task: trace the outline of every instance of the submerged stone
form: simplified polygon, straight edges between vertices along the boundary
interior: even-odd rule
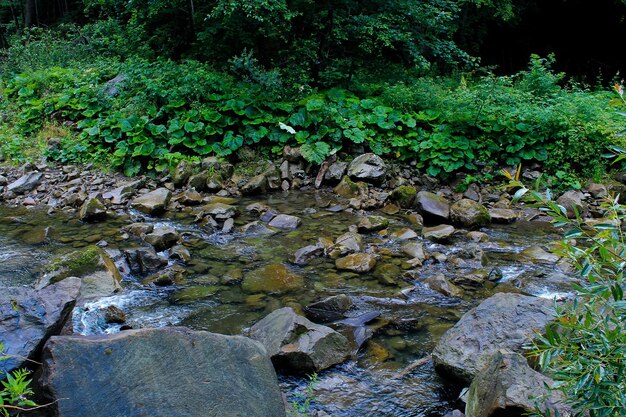
[[[242,284],[243,291],[249,293],[284,293],[298,290],[303,287],[304,281],[301,276],[292,272],[282,264],[272,264],[261,268],[256,269],[245,274]]]

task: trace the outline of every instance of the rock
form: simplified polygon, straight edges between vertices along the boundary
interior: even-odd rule
[[[202,210],[205,215],[210,215],[216,220],[223,221],[236,216],[239,214],[238,209],[234,206],[227,204],[217,202],[202,206]]]
[[[312,323],[307,319],[296,314],[292,308],[286,307],[273,312],[250,328],[250,337],[262,343],[270,356],[275,367],[281,371],[291,373],[309,373],[321,371],[344,361],[350,356],[350,350],[348,340],[342,335],[328,327]]]
[[[165,188],[160,188],[155,190],[134,199],[131,206],[141,212],[151,215],[157,215],[162,213],[166,210],[171,198],[171,192]]]
[[[354,198],[360,196],[367,196],[368,192],[368,187],[366,183],[360,182],[353,182],[348,176],[344,176],[340,183],[336,186],[333,190],[336,194],[345,198]]]
[[[346,171],[348,165],[346,162],[338,161],[329,166],[329,167],[325,174],[324,179],[332,183],[336,183],[340,181]]]
[[[417,194],[417,190],[412,186],[403,185],[394,189],[391,193],[391,199],[397,202],[400,207],[406,209],[413,207]]]
[[[46,269],[45,273],[36,284],[36,288],[40,289],[52,284],[59,282],[69,277],[78,277],[82,282],[80,293],[79,303],[87,300],[110,295],[121,290],[121,275],[110,256],[102,249],[97,246],[93,245],[71,253],[54,260]]]
[[[48,394],[54,399],[71,398],[57,403],[58,417],[88,416],[92,417],[193,416],[235,416],[246,417],[285,416],[283,401],[274,370],[265,350],[260,344],[242,336],[228,336],[176,327],[130,330],[111,335],[93,336],[62,336],[52,338],[45,346],[43,374],[40,381]]]
[[[294,230],[299,227],[302,222],[300,218],[295,216],[284,214],[279,214],[272,219],[269,223],[269,227],[274,227],[280,229],[290,230]]]
[[[201,166],[203,170],[207,170],[208,171],[212,170],[215,171],[219,171],[221,167],[220,161],[219,161],[218,157],[212,156],[211,157],[207,157],[202,160],[201,162]]]
[[[466,236],[474,242],[485,242],[489,241],[489,236],[485,233],[477,231],[469,231]]]
[[[608,191],[606,186],[602,184],[594,183],[590,183],[588,187],[587,186],[587,190],[593,197],[594,198],[599,199],[606,198],[608,195]]]
[[[551,379],[530,368],[525,358],[518,353],[503,351],[496,351],[489,359],[473,380],[468,391],[465,413],[466,417],[488,417],[495,416],[520,417],[531,414],[536,408],[551,415],[558,415],[565,417],[571,414],[569,407],[564,404],[565,398],[559,390],[549,390],[546,386],[552,387],[553,383]]]
[[[399,242],[414,239],[418,237],[418,235],[413,229],[409,228],[402,228],[391,233],[390,237]]]
[[[190,163],[185,160],[181,160],[176,167],[172,173],[172,181],[177,188],[187,183],[188,180],[192,174],[192,167]]]
[[[202,203],[203,199],[202,195],[198,192],[194,190],[188,190],[176,196],[176,200],[181,204],[189,206],[197,205]]]
[[[275,234],[278,232],[275,230],[270,228],[260,221],[255,221],[247,224],[241,227],[241,232],[247,236],[266,236]]]
[[[376,259],[373,255],[364,253],[355,253],[342,258],[336,259],[335,264],[336,268],[340,270],[348,270],[354,272],[360,273],[364,273],[368,272],[375,267],[376,263]]]
[[[149,247],[150,248],[140,248],[132,250],[127,250],[123,252],[130,267],[133,272],[143,274],[153,272],[166,265],[167,265],[167,260],[165,257],[157,255],[153,248]]]
[[[141,185],[141,181],[134,181],[129,183],[125,184],[103,194],[102,198],[106,200],[110,200],[112,204],[123,204],[131,197],[135,194],[137,188]]]
[[[10,356],[6,360],[0,361],[0,375],[25,365],[25,358],[37,360],[45,341],[51,336],[59,333],[69,318],[80,292],[81,282],[79,278],[69,278],[39,290],[22,287],[0,288],[0,330],[1,340],[4,345],[6,354]]]
[[[495,223],[511,223],[515,221],[519,216],[518,212],[514,210],[510,209],[502,208],[490,208],[489,213],[491,220]]]
[[[529,342],[537,331],[542,332],[546,325],[555,318],[552,300],[510,293],[497,293],[464,315],[458,323],[443,335],[433,351],[433,359],[435,366],[438,371],[466,382],[470,382],[480,369],[486,365],[491,355],[500,349],[508,349],[514,352],[521,352],[524,345]]]
[[[379,264],[373,272],[373,276],[377,279],[380,284],[393,286],[394,285],[398,285],[397,279],[402,275],[402,271],[399,266],[392,263],[387,263],[383,264]]]
[[[154,229],[154,225],[147,223],[134,223],[124,227],[123,230],[127,231],[131,235],[138,237],[142,239],[144,238],[146,234],[151,233]]]
[[[459,298],[464,295],[464,291],[460,288],[453,284],[448,281],[443,274],[436,274],[425,279],[424,282],[431,289],[449,297],[455,297]]]
[[[285,293],[298,290],[303,287],[304,281],[301,276],[292,272],[284,266],[280,264],[272,264],[253,270],[245,274],[242,284],[243,291],[249,293]]]
[[[105,318],[106,323],[115,323],[120,324],[125,322],[127,318],[125,313],[120,308],[112,305],[106,307],[104,312]]]
[[[368,216],[360,219],[357,227],[359,232],[366,233],[373,232],[385,229],[389,226],[389,221],[387,218],[380,216]]]
[[[316,322],[327,323],[341,320],[346,318],[346,314],[354,305],[352,298],[344,294],[339,294],[341,295],[332,296],[308,305],[304,309],[307,318]]]
[[[537,296],[546,294],[565,293],[573,293],[572,284],[581,284],[580,279],[555,271],[531,270],[523,272],[510,281],[510,284],[528,294]]]
[[[121,73],[115,77],[104,84],[102,90],[103,93],[111,97],[117,97],[124,88],[128,78],[127,74]]]
[[[372,153],[366,153],[355,158],[348,166],[348,177],[373,181],[380,181],[384,179],[386,168],[385,164],[382,158]]]
[[[435,221],[448,220],[450,216],[450,206],[446,198],[427,191],[420,191],[416,197],[416,206],[426,221]]]
[[[324,254],[324,250],[323,245],[317,244],[315,245],[309,245],[305,247],[299,249],[295,252],[291,258],[291,262],[297,265],[303,266],[308,264],[311,260],[321,256]]]
[[[575,212],[577,212],[582,218],[586,209],[586,205],[583,203],[584,197],[583,193],[579,191],[571,190],[561,195],[557,200],[557,204],[563,206],[566,210],[568,218],[575,218],[576,216]]]
[[[531,246],[519,252],[519,257],[523,260],[539,264],[552,264],[556,263],[560,259],[557,255],[550,253],[546,251],[542,248],[538,246]]]
[[[490,273],[482,269],[476,269],[471,271],[467,271],[461,274],[452,277],[451,279],[454,284],[458,286],[468,289],[474,289],[478,287],[482,287],[487,280],[490,279]]]
[[[107,214],[105,206],[96,198],[90,198],[84,202],[80,210],[79,215],[80,220],[87,222],[93,222],[100,221],[105,219]]]
[[[477,228],[489,224],[491,218],[487,209],[481,204],[472,200],[463,198],[450,206],[450,218],[452,222],[468,228]]]
[[[402,244],[401,251],[410,257],[418,259],[423,262],[426,258],[423,248],[423,244],[415,242],[410,242],[403,245]]]
[[[190,176],[187,182],[187,186],[198,191],[205,191],[207,188],[207,184],[209,179],[209,175],[205,172],[204,172],[193,175]]]
[[[455,227],[448,225],[439,225],[432,227],[424,227],[422,230],[422,235],[424,238],[436,241],[445,241],[449,239],[455,232]]]
[[[168,226],[157,226],[153,231],[145,236],[145,241],[150,244],[154,247],[156,252],[160,252],[169,248],[175,245],[180,238],[180,234],[172,227]]]
[[[286,145],[283,149],[283,155],[286,160],[290,162],[298,162],[298,160],[302,158],[301,150],[300,147],[292,147],[288,145]]]
[[[39,172],[31,172],[24,175],[15,181],[7,185],[6,190],[12,192],[16,194],[23,194],[31,191],[40,184],[43,178],[43,174]]]
[[[246,182],[241,188],[241,192],[243,195],[247,195],[262,194],[266,192],[268,186],[268,182],[265,174],[261,174],[253,177]]]
[[[347,232],[337,238],[335,242],[335,246],[341,248],[343,252],[360,252],[363,248],[363,239],[361,235],[357,233],[353,232]]]
[[[466,417],[465,414],[458,410],[454,410],[445,414],[443,417]]]

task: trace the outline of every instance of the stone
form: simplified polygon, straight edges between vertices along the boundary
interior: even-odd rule
[[[474,242],[485,242],[489,241],[489,237],[486,233],[477,231],[469,231],[466,236],[471,240]]]
[[[203,199],[202,195],[198,191],[192,190],[188,190],[179,194],[175,199],[181,204],[188,206],[198,205],[198,204],[202,203]]]
[[[523,272],[508,282],[525,293],[537,296],[542,296],[546,294],[565,294],[573,292],[572,284],[576,284],[580,285],[581,281],[576,277],[572,276],[556,271],[532,270],[528,270]]]
[[[160,252],[169,248],[175,245],[180,238],[180,234],[172,227],[168,226],[156,226],[153,231],[145,236],[145,241],[153,246],[156,252]]]
[[[354,198],[360,196],[367,196],[368,192],[368,187],[366,183],[362,182],[355,182],[351,180],[348,176],[344,176],[340,183],[333,189],[334,193],[345,198]]]
[[[582,201],[584,200],[584,196],[582,192],[574,190],[570,190],[562,194],[557,200],[557,204],[561,205],[566,209],[566,213],[568,218],[576,218],[576,211],[582,218],[586,209],[586,204]]]
[[[335,246],[341,248],[343,252],[349,251],[350,252],[359,252],[363,250],[363,239],[361,235],[357,233],[353,232],[347,232],[337,238],[335,242]]]
[[[55,404],[58,417],[88,416],[92,417],[195,416],[233,416],[246,417],[285,416],[284,405],[274,369],[265,349],[262,345],[246,337],[221,335],[202,331],[193,331],[180,327],[130,330],[111,335],[87,336],[59,336],[51,338],[45,346],[43,372],[40,381],[51,399],[72,398]]]
[[[386,171],[386,166],[382,158],[372,153],[366,153],[357,157],[349,164],[347,173],[348,177],[378,182],[384,179]]]
[[[554,381],[531,368],[524,357],[518,353],[501,350],[491,355],[484,368],[480,370],[472,382],[468,391],[465,412],[466,417],[488,417],[495,416],[520,417],[530,414],[537,408],[548,415],[558,415],[566,417],[571,415],[571,410],[565,403],[565,398],[562,392],[556,389],[552,390],[547,388],[553,385]]]
[[[175,187],[179,187],[187,183],[188,180],[192,174],[192,167],[190,163],[185,160],[181,160],[173,171],[171,177],[172,175],[172,181]]]
[[[386,217],[378,216],[371,215],[373,216],[369,216],[361,218],[357,226],[359,232],[366,233],[373,232],[385,229],[389,226],[389,221]]]
[[[460,288],[448,281],[443,274],[436,274],[425,279],[424,282],[431,289],[449,297],[455,297],[459,298],[464,295],[464,291]]]
[[[340,270],[346,270],[359,273],[364,273],[368,272],[373,269],[376,265],[376,260],[374,256],[370,254],[364,253],[355,253],[342,258],[336,259],[335,264],[336,268]]]
[[[433,352],[433,359],[436,369],[442,373],[465,382],[469,383],[480,370],[485,367],[491,355],[500,349],[506,349],[516,352],[523,352],[523,347],[534,337],[535,333],[543,331],[546,325],[556,318],[552,300],[511,293],[498,293],[484,301],[478,306],[466,313],[457,324],[447,331],[440,339]]]
[[[207,157],[202,160],[201,162],[201,166],[203,170],[204,170],[211,171],[209,170],[219,171],[221,167],[220,161],[219,161],[218,157],[212,156],[211,157]]]
[[[238,209],[234,206],[227,204],[216,202],[217,203],[212,203],[202,206],[202,210],[205,215],[209,215],[215,219],[219,221],[223,221],[233,217],[237,216],[239,213]]]
[[[39,290],[23,287],[0,288],[0,330],[1,340],[5,348],[4,353],[10,356],[5,360],[0,361],[0,374],[25,366],[25,357],[37,361],[45,341],[51,336],[59,333],[70,316],[80,292],[81,282],[79,278],[69,278]]]
[[[515,210],[504,208],[491,208],[488,210],[492,221],[495,223],[511,223],[515,221],[519,217],[519,213]]]
[[[176,245],[172,247],[171,246],[169,253],[169,258],[172,259],[179,260],[183,262],[187,262],[191,259],[191,255],[189,251],[185,246],[181,245]]]
[[[268,186],[268,182],[265,174],[259,174],[249,179],[241,188],[241,193],[244,195],[249,195],[262,194],[266,192]]]
[[[556,255],[548,252],[539,246],[531,246],[521,251],[518,255],[520,259],[529,262],[540,264],[552,264],[556,263],[560,258]]]
[[[491,220],[491,217],[487,209],[481,204],[473,200],[463,198],[450,206],[450,220],[454,223],[467,228],[477,228],[489,224]]]
[[[37,282],[36,288],[41,289],[49,285],[54,284],[70,277],[79,277],[82,283],[80,292],[79,303],[92,299],[110,295],[121,290],[121,275],[114,262],[108,254],[100,247],[93,245],[60,257],[52,261],[48,266],[45,273]]]
[[[114,189],[103,194],[102,198],[106,200],[110,200],[111,204],[123,204],[135,194],[137,188],[141,185],[141,181],[134,181],[129,183],[122,185]]]
[[[6,190],[12,192],[16,194],[23,194],[31,191],[40,184],[43,178],[43,174],[40,172],[29,172],[21,177],[15,181],[7,185]]]
[[[590,183],[588,187],[587,186],[587,191],[591,194],[593,198],[599,199],[606,198],[608,195],[608,191],[606,186],[602,184],[594,183]]]
[[[346,313],[351,310],[354,305],[352,298],[344,294],[339,294],[341,295],[332,296],[308,305],[303,309],[306,315],[309,319],[319,323],[329,323],[347,318]]]
[[[163,256],[159,256],[151,246],[147,248],[141,248],[124,251],[125,257],[130,267],[133,272],[142,274],[154,272],[167,264],[167,259]]]
[[[390,235],[390,237],[399,242],[414,239],[418,237],[418,236],[417,232],[410,228],[404,228],[397,230],[393,231]]]
[[[267,226],[261,221],[253,221],[241,227],[241,232],[247,236],[265,236],[272,235],[277,233],[277,231]]]
[[[416,258],[423,262],[426,258],[426,256],[423,249],[423,245],[421,243],[413,242],[409,242],[401,246],[401,251],[405,254],[412,258]]]
[[[291,262],[295,264],[300,266],[304,266],[308,264],[311,260],[319,257],[324,254],[324,247],[319,244],[314,245],[309,245],[299,249],[293,254],[291,258]]]
[[[440,196],[431,192],[425,191],[420,191],[416,197],[416,206],[426,221],[440,221],[442,220],[447,221],[450,216],[450,205],[445,197]]]
[[[190,176],[187,182],[187,186],[198,191],[205,191],[207,188],[207,184],[209,179],[209,175],[205,172],[200,173],[196,174]]]
[[[276,369],[283,372],[299,374],[317,372],[344,361],[350,356],[350,350],[348,340],[339,333],[326,326],[315,324],[303,317],[296,314],[292,308],[286,307],[273,312],[251,327],[249,334],[251,338],[260,342],[264,345]]]
[[[399,266],[392,263],[385,263],[383,264],[378,264],[376,268],[373,273],[373,276],[377,279],[380,284],[385,285],[393,286],[398,284],[398,278],[402,275],[402,271]]]
[[[336,183],[340,181],[344,175],[348,166],[347,162],[337,161],[330,165],[324,176],[324,179],[332,183]]]
[[[396,201],[401,208],[408,209],[413,207],[417,195],[417,191],[414,186],[403,185],[396,188],[392,191],[390,196],[392,200]]]
[[[111,305],[104,308],[104,316],[106,323],[115,323],[120,324],[126,321],[127,317],[123,310],[116,306]]]
[[[302,288],[304,284],[303,277],[291,271],[283,265],[279,264],[271,264],[266,266],[247,272],[244,277],[242,284],[243,291],[247,293],[273,293],[277,294],[286,293],[298,290]]]
[[[424,227],[422,230],[422,236],[427,239],[435,241],[445,241],[449,239],[455,232],[455,228],[450,225],[439,225],[432,227]]]
[[[147,233],[151,233],[154,229],[154,225],[149,223],[144,223],[138,222],[140,223],[135,223],[125,226],[123,229],[133,236],[138,237],[143,239]]]
[[[274,227],[279,229],[290,230],[294,230],[299,227],[302,221],[299,217],[285,214],[277,214],[269,223],[269,227]]]
[[[105,219],[107,214],[105,206],[96,198],[90,198],[85,201],[82,206],[79,212],[79,216],[80,220],[87,222],[94,222],[101,221]]]
[[[132,201],[131,206],[141,212],[151,215],[157,215],[165,212],[171,198],[171,192],[165,188],[160,188],[136,198]]]

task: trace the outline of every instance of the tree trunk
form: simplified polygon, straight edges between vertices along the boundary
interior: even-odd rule
[[[27,27],[31,27],[35,24],[36,14],[36,0],[26,0],[24,12],[24,26]]]

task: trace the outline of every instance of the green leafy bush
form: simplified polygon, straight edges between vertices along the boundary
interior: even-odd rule
[[[3,416],[8,417],[12,415],[16,415],[15,412],[26,411],[32,407],[37,407],[37,404],[29,398],[34,394],[30,386],[31,380],[27,378],[30,373],[27,369],[20,369],[4,375],[0,375],[4,380],[1,381],[2,387],[0,390],[0,412]],[[0,344],[0,361],[9,358],[4,353],[5,349],[1,342]]]

